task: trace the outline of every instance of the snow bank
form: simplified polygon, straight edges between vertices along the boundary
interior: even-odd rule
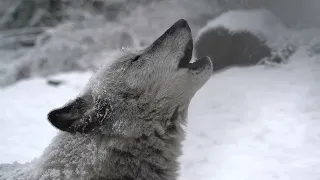
[[[232,31],[236,32],[243,31],[248,31],[257,36],[263,39],[267,40],[267,44],[272,47],[274,46],[276,49],[279,45],[279,42],[283,41],[285,37],[288,40],[288,34],[290,38],[290,32],[280,20],[273,14],[269,11],[265,9],[254,9],[252,10],[232,10],[222,14],[216,18],[209,21],[207,23],[197,34],[197,36],[201,35],[201,34],[209,29],[211,29],[219,27],[223,27],[227,29],[232,32]]]
[[[198,59],[208,55],[213,61],[214,67],[214,71],[222,69],[231,66],[246,66],[269,63],[285,63],[296,49],[296,45],[287,40],[292,39],[293,31],[286,28],[282,22],[268,10],[262,9],[256,9],[247,11],[241,10],[234,10],[224,13],[208,22],[207,25],[200,29],[195,39],[194,56]]]

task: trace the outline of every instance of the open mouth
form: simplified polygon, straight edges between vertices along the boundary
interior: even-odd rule
[[[196,60],[195,61],[195,62],[190,63],[190,62],[192,58],[193,44],[192,40],[193,39],[189,40],[186,47],[184,52],[184,56],[180,59],[178,66],[178,68],[187,68],[191,70],[198,70],[203,68],[210,64],[210,58],[206,56],[200,59]]]
[[[179,69],[182,68],[187,68],[191,70],[199,70],[209,65],[210,67],[210,59],[206,57],[196,61],[197,62],[190,63],[192,59],[193,49],[193,42],[191,30],[189,26],[187,21],[183,19],[181,19],[176,22],[162,35],[150,46],[149,50],[150,52],[159,51],[170,51],[168,52],[175,56],[177,55],[178,56],[177,65]],[[173,49],[177,50],[174,52],[172,52],[172,48]]]
[[[209,65],[210,65],[210,58],[206,56],[200,59],[196,60],[195,61],[195,62],[190,63],[191,59],[192,59],[193,45],[192,39],[190,39],[187,44],[186,48],[185,48],[183,57],[180,60],[178,66],[178,68],[187,68],[191,70],[197,70],[202,69]]]
[[[206,56],[198,60],[196,60],[196,61],[192,63],[188,63],[186,66],[186,68],[190,69],[191,70],[197,70],[202,69],[208,66],[210,66],[211,62],[210,58],[207,56]]]
[[[191,32],[191,30],[186,20],[181,19],[174,24],[173,27],[177,28],[177,27],[186,29],[188,31],[189,35],[189,39],[186,44],[182,58],[179,61],[178,68],[187,68],[191,70],[198,70],[203,68],[210,64],[210,60],[208,57],[204,57],[200,59],[195,61],[196,62],[190,63],[190,62],[192,58],[193,48],[193,42]]]
[[[187,67],[190,62],[192,58],[193,44],[192,37],[188,42],[186,48],[185,48],[183,57],[180,60],[178,66],[179,68],[183,68]]]

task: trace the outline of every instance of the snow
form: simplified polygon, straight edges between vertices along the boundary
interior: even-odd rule
[[[183,155],[180,159],[181,163],[180,180],[210,180],[214,179],[225,180],[268,180],[272,179],[289,180],[320,180],[320,174],[320,135],[320,86],[318,82],[320,75],[320,55],[316,54],[316,50],[310,51],[316,43],[312,41],[309,31],[301,32],[297,36],[309,35],[305,41],[301,40],[298,44],[300,48],[290,58],[287,64],[272,66],[260,66],[241,68],[232,68],[215,74],[195,96],[190,105],[188,123],[186,130],[187,137],[184,143]],[[25,80],[8,87],[0,89],[0,107],[1,111],[0,124],[0,163],[12,163],[16,161],[20,163],[28,162],[35,158],[40,156],[57,132],[46,119],[47,113],[54,108],[59,107],[78,94],[85,85],[92,73],[75,72],[62,74],[46,78],[34,78]],[[50,86],[46,83],[47,79],[63,80],[61,86]],[[229,17],[224,23],[231,21]],[[288,34],[294,33],[288,30]],[[311,45],[307,44],[308,40]]]
[[[222,26],[230,30],[231,31],[246,30],[251,29],[254,31],[259,32],[263,32],[267,33],[270,31],[283,31],[285,28],[284,24],[273,14],[269,11],[265,9],[255,9],[251,10],[232,10],[222,14],[218,17],[208,22],[207,25],[209,27],[215,27]]]
[[[259,36],[264,39],[266,39],[268,44],[277,48],[279,42],[285,40],[283,39],[288,39],[292,32],[288,29],[286,27],[281,20],[269,11],[265,9],[255,9],[251,10],[233,10],[223,13],[219,16],[207,22],[207,24],[202,28],[198,31],[196,40],[201,34],[209,29],[213,29],[219,27],[223,27],[227,29],[232,32],[247,31]]]
[[[60,107],[70,99],[76,96],[89,79],[91,73],[73,73],[65,75],[60,75],[50,78],[56,80],[63,80],[64,84],[59,87],[48,86],[45,79],[37,78],[26,81],[23,81],[15,85],[0,90],[0,106],[1,110],[0,127],[0,163],[12,163],[13,161],[17,161],[23,163],[27,162],[40,155],[44,149],[44,148],[48,146],[53,136],[55,136],[57,131],[46,119],[47,113],[54,108]]]
[[[307,57],[306,51],[301,50],[290,59],[289,64],[278,67],[268,68],[263,67],[239,68],[234,68],[213,76],[209,82],[197,93],[191,104],[184,153],[182,160],[182,179],[193,179],[189,177],[197,177],[197,179],[214,179],[227,180],[236,179],[244,180],[262,179],[301,180],[306,179],[315,180],[320,178],[320,151],[319,122],[320,114],[319,110],[320,104],[320,86],[317,82],[316,77],[320,77],[320,56],[312,57]]]
[[[231,179],[246,180],[262,179],[301,180],[305,179],[316,180],[320,178],[320,154],[318,150],[320,146],[320,123],[316,121],[320,116],[319,108],[320,96],[320,86],[317,82],[317,77],[320,77],[320,56],[310,56],[306,49],[301,49],[289,59],[289,64],[273,67],[260,66],[245,68],[232,68],[214,75],[209,81],[196,95],[191,103],[187,130],[187,138],[184,144],[184,154],[181,158],[181,179],[214,179],[227,180]],[[1,118],[0,163],[27,162],[40,155],[57,131],[46,121],[46,114],[52,109],[62,105],[79,92],[91,75],[91,72],[64,74],[50,78],[65,81],[62,85],[57,87],[47,86],[45,79],[31,79],[1,90],[0,95],[1,99],[0,106],[4,113]]]

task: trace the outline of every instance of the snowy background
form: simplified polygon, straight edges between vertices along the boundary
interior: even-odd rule
[[[243,68],[235,67],[214,74],[207,84],[198,92],[191,103],[187,129],[187,138],[184,144],[184,154],[181,158],[181,180],[197,179],[206,180],[267,180],[271,179],[290,180],[320,180],[320,101],[320,30],[319,14],[320,3],[316,0],[301,1],[297,0],[203,0],[199,1],[187,0],[73,0],[35,0],[31,1],[17,0],[1,0],[0,5],[0,127],[0,163],[27,162],[39,157],[57,131],[47,122],[46,115],[52,109],[60,106],[78,94],[96,68],[109,59],[112,53],[124,47],[142,47],[148,45],[173,23],[180,18],[187,18],[195,37],[201,28],[215,25],[205,23],[232,9],[244,9],[246,10],[221,17],[218,22],[230,28],[246,28],[253,31],[263,31],[269,41],[279,48],[284,44],[293,44],[298,48],[285,64],[248,67]],[[268,9],[278,18],[269,18],[269,14],[264,10],[248,10],[263,7]],[[49,85],[48,80],[59,84]]]

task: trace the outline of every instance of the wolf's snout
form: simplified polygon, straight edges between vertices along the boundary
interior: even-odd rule
[[[173,28],[183,28],[187,29],[191,31],[187,21],[185,19],[181,19],[179,20],[175,23],[174,24],[172,27]]]
[[[191,30],[188,23],[185,19],[181,19],[177,21],[166,31],[165,35],[166,34],[170,34],[171,35],[176,33],[181,34],[182,32],[180,31],[185,31],[187,33],[191,36]]]
[[[150,46],[151,51],[155,51],[160,48],[164,48],[165,49],[167,47],[178,46],[179,42],[183,42],[187,43],[190,39],[192,41],[191,29],[190,28],[186,20],[182,19],[181,19],[176,22]],[[183,47],[187,44],[181,44],[181,48],[185,48]]]

